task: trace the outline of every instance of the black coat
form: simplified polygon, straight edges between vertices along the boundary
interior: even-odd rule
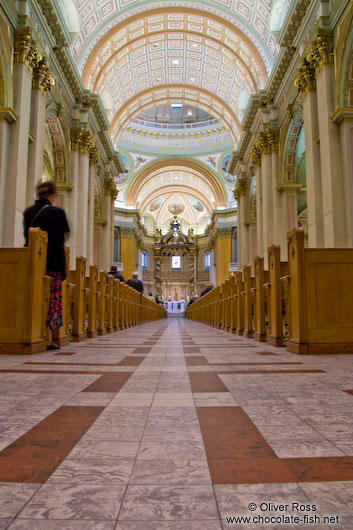
[[[134,278],[130,278],[126,283],[131,287],[142,294],[144,290],[142,281],[138,279]]]
[[[28,232],[30,227],[38,227],[47,232],[48,236],[47,261],[46,270],[53,272],[61,272],[64,281],[66,277],[66,259],[64,247],[65,238],[65,234],[70,232],[69,226],[67,220],[64,210],[60,208],[51,205],[50,201],[44,197],[35,201],[35,204],[24,211],[23,217],[25,246],[28,246]],[[32,225],[31,223],[35,216],[45,205],[49,205],[37,216]]]

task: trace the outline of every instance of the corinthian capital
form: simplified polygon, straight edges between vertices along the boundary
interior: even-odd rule
[[[33,69],[33,74],[32,87],[38,89],[45,95],[49,93],[51,89],[55,84],[55,79],[54,75],[51,70],[47,65],[47,60],[45,56],[39,61],[37,63]]]
[[[247,179],[245,178],[242,178],[238,179],[234,189],[233,192],[234,197],[238,200],[239,200],[240,196],[246,196],[247,188]]]

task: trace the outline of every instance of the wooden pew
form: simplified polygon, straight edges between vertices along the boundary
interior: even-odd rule
[[[266,331],[266,299],[265,284],[269,283],[268,280],[268,271],[264,271],[264,258],[261,256],[257,256],[255,259],[255,329],[254,336],[255,340],[262,342],[266,341],[267,332]]]
[[[281,278],[288,275],[288,262],[280,262],[280,247],[276,245],[272,245],[268,250],[269,276],[270,289],[269,296],[269,334],[267,339],[269,343],[274,346],[283,346],[284,334],[282,318],[283,306],[283,296]]]
[[[340,353],[353,353],[353,291],[352,287],[353,269],[353,248],[320,249],[312,248],[304,248],[304,234],[302,230],[295,229],[288,234],[290,316],[289,335],[287,342],[287,350],[301,354],[319,353],[323,354]]]
[[[30,354],[45,351],[47,344],[47,332],[46,325],[50,293],[51,278],[45,275],[46,267],[47,233],[35,228],[29,232],[28,248],[0,248],[0,290],[1,294],[0,307],[0,353],[11,354]]]

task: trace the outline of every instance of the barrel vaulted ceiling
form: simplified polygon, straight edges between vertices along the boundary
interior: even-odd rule
[[[115,142],[128,122],[142,109],[175,101],[200,107],[221,120],[231,133],[236,145],[241,131],[240,125],[249,95],[264,87],[272,68],[277,50],[276,43],[268,28],[274,0],[200,0],[197,4],[188,0],[182,2],[134,0],[75,0],[81,22],[81,30],[73,40],[72,51],[85,86],[102,96],[111,124],[110,131]]]

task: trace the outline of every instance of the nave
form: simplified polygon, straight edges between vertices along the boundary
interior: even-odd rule
[[[349,355],[296,356],[281,348],[275,348],[188,320],[169,318],[67,346],[58,352],[48,352],[29,356],[2,356],[0,360],[0,528],[14,530],[147,530],[294,529],[352,529],[353,472],[352,367]],[[244,524],[227,523],[227,517],[244,515],[250,517],[300,517],[300,523],[286,524],[254,520]],[[309,524],[307,518],[317,516],[316,524]],[[256,503],[253,513],[248,508],[249,503]],[[305,511],[297,511],[300,504]]]

